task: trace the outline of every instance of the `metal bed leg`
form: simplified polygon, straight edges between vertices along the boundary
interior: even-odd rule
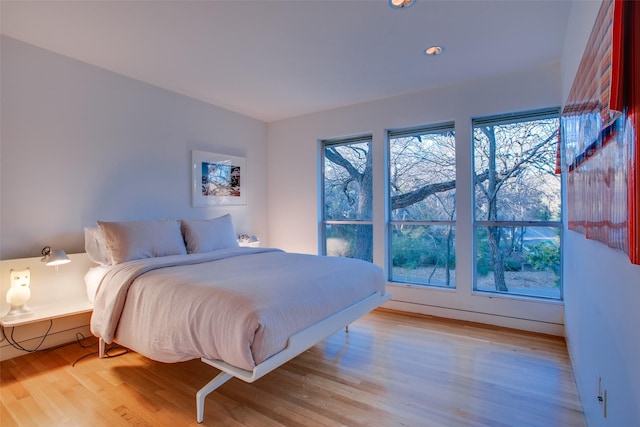
[[[99,338],[99,358],[103,358],[106,357],[106,345],[103,339],[101,338]]]
[[[197,422],[202,424],[204,416],[204,401],[205,397],[233,377],[230,373],[222,372],[219,374],[203,387],[196,393]]]

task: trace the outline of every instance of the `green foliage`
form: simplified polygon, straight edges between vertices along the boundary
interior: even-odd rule
[[[559,273],[560,257],[560,250],[559,246],[546,242],[544,242],[537,245],[529,246],[528,251],[525,255],[526,262],[530,264],[536,271],[548,271],[550,270],[557,274]]]
[[[476,270],[479,275],[484,276],[488,275],[488,274],[492,269],[489,260],[489,258],[485,256],[481,257],[478,257],[477,261],[476,262]]]
[[[517,272],[522,270],[522,261],[518,259],[515,257],[510,257],[504,260],[504,270],[507,271]]]
[[[444,267],[447,263],[447,246],[448,242],[447,227],[419,226],[406,226],[402,228],[395,228],[393,231],[393,256],[392,260],[393,266],[411,269],[415,269],[421,267],[428,267],[439,266]],[[448,261],[450,270],[455,268],[455,250],[453,246],[453,239],[451,239],[451,244]]]
[[[476,262],[476,271],[478,275],[484,276],[488,275],[489,272],[492,271],[492,266],[490,260],[489,247],[486,228],[482,227],[476,229],[477,238],[476,239],[476,251],[477,255]]]

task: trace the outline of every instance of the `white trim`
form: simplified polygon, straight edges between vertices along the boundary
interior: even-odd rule
[[[564,324],[560,323],[542,321],[497,314],[485,313],[457,308],[448,307],[391,300],[384,307],[390,309],[400,311],[434,316],[498,326],[503,327],[558,336],[565,336],[565,331]]]

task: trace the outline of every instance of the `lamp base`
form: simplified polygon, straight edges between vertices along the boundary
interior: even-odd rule
[[[3,319],[7,319],[16,318],[21,316],[31,314],[33,310],[26,305],[27,304],[23,304],[19,306],[15,306],[11,305],[11,307],[8,313],[4,316],[3,315]]]

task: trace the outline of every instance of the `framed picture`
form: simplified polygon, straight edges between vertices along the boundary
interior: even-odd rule
[[[206,152],[192,150],[192,203],[194,207],[204,207],[222,205],[245,205],[247,201],[247,191],[246,158]]]

